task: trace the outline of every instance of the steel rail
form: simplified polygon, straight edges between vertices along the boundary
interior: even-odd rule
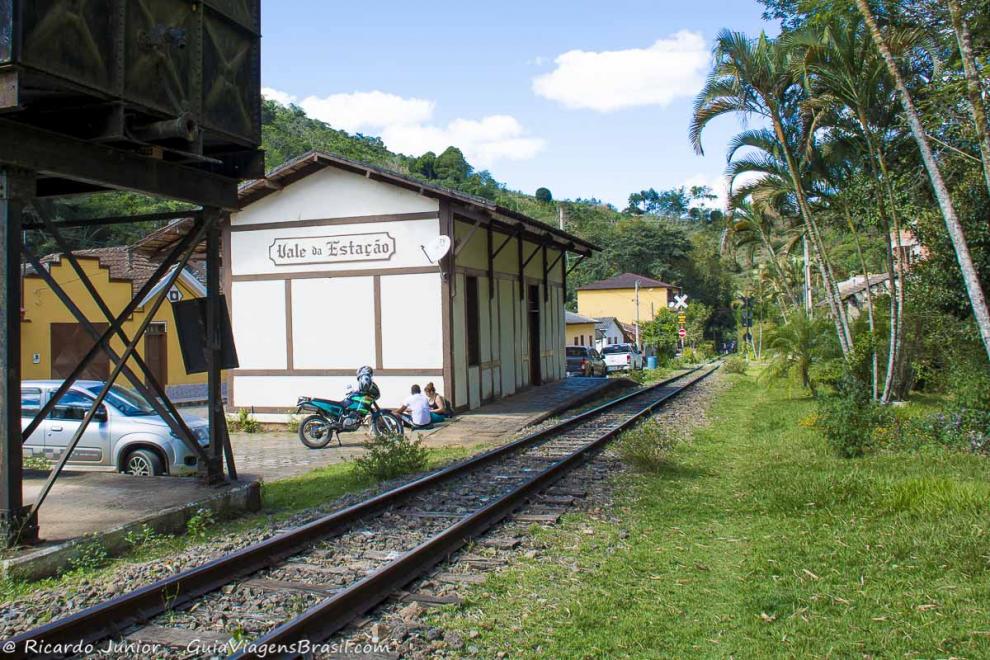
[[[278,563],[316,541],[343,531],[358,520],[377,513],[452,478],[462,475],[595,417],[631,399],[646,395],[700,370],[701,365],[645,388],[636,390],[546,428],[538,430],[519,439],[452,465],[291,530],[189,569],[12,637],[4,643],[13,643],[13,650],[5,653],[7,657],[31,657],[26,645],[88,643],[120,635],[132,626],[143,623],[168,610],[177,608],[244,576],[260,571]]]
[[[704,379],[717,369],[717,365],[695,379],[647,405],[624,421],[550,466],[497,500],[473,513],[357,582],[310,608],[294,619],[278,627],[230,656],[237,660],[278,657],[297,657],[304,654],[299,644],[303,639],[313,643],[322,642],[448,557],[472,538],[483,533],[521,506],[530,496],[547,488],[577,466],[587,461],[613,438],[665,403]]]

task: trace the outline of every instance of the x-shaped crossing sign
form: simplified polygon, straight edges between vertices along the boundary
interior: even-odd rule
[[[685,294],[683,295],[675,295],[674,298],[675,302],[670,303],[670,307],[676,310],[682,309],[686,309],[688,306],[687,300],[689,295]]]

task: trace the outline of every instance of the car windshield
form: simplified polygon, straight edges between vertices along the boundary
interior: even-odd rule
[[[566,347],[566,356],[571,357],[586,357],[588,353],[588,349],[583,347]]]
[[[603,354],[611,354],[628,353],[632,351],[629,345],[614,345],[605,347],[602,351]]]
[[[156,414],[153,408],[142,398],[131,390],[116,385],[111,388],[104,400],[127,417],[148,416]],[[83,388],[95,396],[103,389],[103,384],[96,383]]]

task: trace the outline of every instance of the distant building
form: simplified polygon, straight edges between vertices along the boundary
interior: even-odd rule
[[[855,321],[866,308],[868,298],[867,288],[872,296],[888,295],[890,291],[889,280],[889,274],[869,274],[869,284],[867,284],[867,278],[862,275],[858,275],[838,283],[839,294],[846,308],[848,316]],[[819,303],[824,305],[825,301]]]
[[[928,258],[929,252],[927,248],[922,244],[911,230],[900,230],[899,242],[897,232],[891,232],[891,239],[894,250],[895,263],[899,266],[902,262],[906,270],[910,270],[914,265]]]
[[[587,346],[592,347],[596,346],[596,327],[597,323],[595,319],[586,317],[569,311],[565,311],[566,339],[568,345],[577,346]]]
[[[22,374],[24,379],[65,378],[94,344],[94,340],[37,273],[28,267],[24,277],[24,298],[21,328],[22,340]],[[80,266],[113,313],[118,314],[150,279],[161,262],[142,253],[139,245],[112,247],[74,251]],[[171,305],[163,304],[155,315],[136,351],[144,360],[160,384],[172,386],[205,383],[206,374],[187,375],[183,361]],[[42,264],[93,324],[102,332],[109,326],[64,255],[54,254],[42,258]],[[184,269],[167,295],[171,302],[205,296],[206,291],[195,264]],[[131,338],[144,319],[146,307],[165,286],[171,269],[154,287],[123,325],[124,332]],[[100,351],[82,373],[81,378],[103,380],[109,376],[111,366],[107,355]],[[113,337],[110,345],[120,354],[125,349],[119,338]],[[128,364],[135,373],[140,373],[133,360]],[[126,379],[120,378],[119,383],[128,387]]]
[[[631,343],[635,341],[635,332],[634,328],[631,333],[627,331],[623,324],[618,321],[615,317],[598,317],[596,320],[596,349],[601,350],[606,346],[627,343]]]
[[[630,273],[626,273],[607,279],[587,284],[577,288],[578,314],[595,318],[613,317],[622,323],[634,324],[638,321],[645,322],[651,320],[660,309],[665,309],[679,291],[679,287],[651,278]],[[639,287],[639,299],[637,310],[636,289],[637,283]]]

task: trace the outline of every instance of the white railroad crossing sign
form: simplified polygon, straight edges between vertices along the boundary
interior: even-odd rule
[[[674,295],[674,302],[669,305],[676,310],[682,309],[686,309],[688,305],[687,300],[689,295],[686,294],[682,295]]]

